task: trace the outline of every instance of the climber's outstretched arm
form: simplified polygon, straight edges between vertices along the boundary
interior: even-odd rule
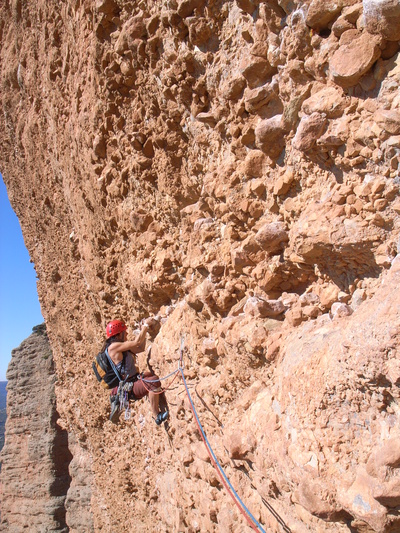
[[[116,363],[120,362],[123,357],[123,352],[130,351],[134,353],[138,353],[144,350],[146,339],[146,335],[148,331],[149,327],[146,323],[142,327],[140,333],[131,341],[125,340],[121,342],[114,342],[108,347],[108,352],[112,360]],[[126,337],[126,332],[124,332],[124,337]]]

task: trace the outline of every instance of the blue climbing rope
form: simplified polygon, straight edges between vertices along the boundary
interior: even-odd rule
[[[244,511],[251,520],[253,529],[262,533],[266,533],[262,526],[251,513],[247,508],[231,484],[218,460],[213,451],[209,442],[199,419],[190,394],[184,374],[183,368],[179,368],[181,374],[186,391],[191,407],[193,413],[196,419],[197,424],[202,434],[205,444],[212,456],[214,463],[218,467],[219,471],[229,488],[228,490],[235,501],[236,505]]]
[[[176,370],[167,375],[167,376],[160,378],[152,380],[145,379],[142,377],[140,378],[141,380],[147,383],[154,383],[156,382],[165,380],[174,375],[178,372],[179,372],[179,369],[176,369]]]

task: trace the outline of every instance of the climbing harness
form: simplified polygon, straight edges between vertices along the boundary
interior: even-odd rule
[[[152,380],[146,379],[141,375],[138,376],[138,380],[141,380],[146,390],[155,394],[161,394],[171,388],[172,384],[175,380],[178,375],[181,368],[184,369],[183,358],[183,351],[185,339],[183,335],[181,338],[180,353],[180,359],[178,365],[178,369],[177,369],[164,377]],[[146,387],[145,383],[155,383],[166,380],[172,376],[174,376],[168,387],[165,387],[160,391],[155,392]]]
[[[142,381],[144,387],[147,391],[157,395],[161,394],[171,388],[172,384],[175,380],[178,375],[179,370],[178,369],[163,378],[161,378],[152,380],[146,379],[141,375],[138,376],[138,380]],[[146,386],[146,383],[156,383],[164,380],[167,379],[174,375],[175,375],[168,387],[164,388],[160,391],[156,391],[152,390]]]

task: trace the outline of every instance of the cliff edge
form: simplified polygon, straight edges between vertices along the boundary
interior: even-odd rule
[[[131,334],[142,317],[156,316],[160,326],[147,338],[152,347],[150,358],[139,356],[141,370],[149,365],[162,377],[177,369],[182,342],[186,377],[209,440],[238,493],[267,531],[320,532],[393,532],[399,529],[400,482],[399,411],[399,201],[400,123],[399,4],[392,0],[337,1],[301,0],[169,0],[133,1],[123,0],[14,2],[0,7],[1,152],[0,167],[38,276],[38,292],[55,360],[57,407],[62,425],[92,454],[96,491],[91,504],[95,531],[243,531],[247,526],[229,498],[204,451],[180,377],[167,393],[171,416],[168,427],[156,428],[146,401],[134,402],[134,417],[115,426],[108,419],[110,401],[93,376],[91,364],[103,342],[105,324],[114,317],[126,320]]]

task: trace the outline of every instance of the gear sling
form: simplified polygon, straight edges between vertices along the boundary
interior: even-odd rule
[[[127,382],[129,375],[123,380],[117,368],[108,353],[108,348],[105,351],[98,354],[92,366],[97,379],[106,389],[114,389],[118,384],[118,389],[117,393],[113,398],[112,403],[116,403],[116,406],[119,406],[119,410],[125,409],[125,420],[129,419],[131,415],[129,404],[129,393],[132,389],[133,385],[132,381]],[[123,353],[122,367],[125,366],[126,353]]]

